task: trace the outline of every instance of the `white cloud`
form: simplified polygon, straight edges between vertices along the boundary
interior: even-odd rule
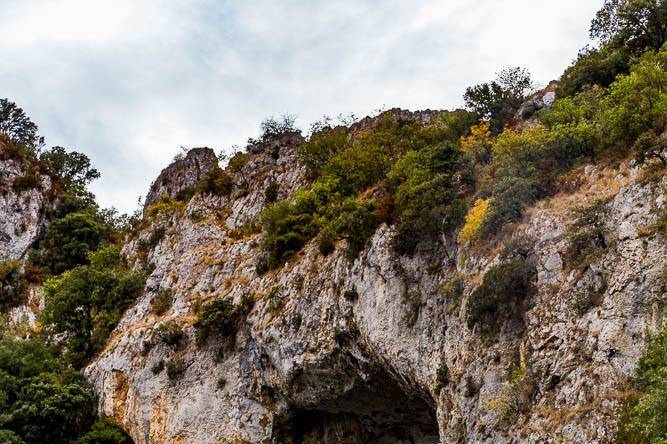
[[[266,1],[170,0],[4,0],[0,5],[0,95],[14,99],[35,119],[48,141],[88,153],[104,176],[92,186],[102,203],[129,210],[181,145],[228,147],[256,134],[260,119],[288,111],[297,114],[302,127],[321,115],[353,112],[360,116],[382,106],[412,108],[452,108],[460,105],[464,87],[490,78],[499,68],[509,65],[526,65],[542,83],[557,77],[587,40],[588,23],[599,5],[592,2],[561,0],[556,6],[549,0],[470,1],[458,0],[375,1],[346,0],[315,2],[303,0]]]

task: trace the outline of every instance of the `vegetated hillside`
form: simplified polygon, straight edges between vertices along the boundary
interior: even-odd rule
[[[130,442],[114,422],[137,443],[190,442],[342,443],[529,442],[658,442],[667,439],[663,318],[667,277],[666,206],[667,100],[666,3],[608,0],[591,25],[600,47],[584,50],[558,83],[533,92],[529,73],[519,68],[504,69],[494,80],[466,90],[466,110],[412,112],[394,109],[357,121],[320,120],[303,137],[290,117],[263,121],[261,135],[218,166],[214,151],[201,147],[180,155],[153,183],[141,214],[125,219],[99,209],[84,186],[97,175],[84,156],[57,148],[44,150],[33,125],[11,102],[3,102],[2,122],[0,128],[5,135],[4,197],[20,204],[15,213],[3,208],[0,220],[29,220],[21,248],[14,241],[0,269],[3,303],[9,319],[3,327],[0,366],[0,437],[10,442]],[[49,180],[63,185],[50,197],[45,188]],[[92,425],[96,413],[106,419]]]

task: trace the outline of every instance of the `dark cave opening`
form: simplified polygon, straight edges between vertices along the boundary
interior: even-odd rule
[[[362,444],[368,443],[387,444],[439,444],[439,435],[434,403],[429,395],[418,389],[405,389],[399,386],[395,379],[384,373],[365,381],[357,381],[352,388],[339,397],[312,405],[294,407],[277,422],[274,435],[281,444]]]

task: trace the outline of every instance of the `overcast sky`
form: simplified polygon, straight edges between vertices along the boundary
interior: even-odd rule
[[[288,112],[298,117],[297,124],[303,128],[323,114],[353,113],[360,117],[380,108],[440,109],[460,107],[464,87],[488,80],[503,66],[520,65],[529,68],[535,80],[544,84],[557,77],[588,41],[588,25],[602,0],[364,0],[271,0],[0,0],[0,96],[16,101],[39,126],[49,145],[61,145],[88,154],[103,176],[91,186],[101,204],[125,211],[134,210],[137,196],[145,195],[152,180],[179,150],[179,146],[209,146],[219,151],[257,135],[260,120]]]

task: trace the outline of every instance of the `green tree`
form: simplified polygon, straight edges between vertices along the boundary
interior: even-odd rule
[[[667,1],[663,0],[605,0],[603,7],[598,11],[591,25],[590,32],[591,37],[598,40],[603,44],[609,44],[626,47],[636,54],[640,54],[648,50],[660,50],[667,38]]]
[[[527,94],[533,87],[530,73],[524,68],[514,67],[504,69],[496,74],[495,80],[467,88],[464,97],[466,107],[477,114],[480,119],[490,120],[492,129],[496,134],[500,132],[521,104]]]
[[[93,180],[100,177],[100,173],[94,168],[92,168],[90,160],[85,154],[74,152],[68,152],[64,147],[56,146],[48,150],[41,152],[39,158],[41,167],[51,175],[64,180],[66,189],[76,187],[83,188]]]
[[[23,110],[14,103],[5,98],[0,100],[0,132],[8,136],[12,141],[34,149],[39,149],[43,143],[43,138],[37,135],[38,126],[30,120]]]
[[[65,335],[61,343],[64,347],[66,360],[77,368],[83,366],[92,355],[101,350],[111,332],[120,319],[124,311],[133,302],[143,289],[145,277],[140,273],[129,270],[123,265],[118,250],[111,245],[90,254],[90,265],[81,265],[57,277],[48,279],[44,285],[45,308],[42,314],[42,320],[47,334],[52,338]]]

